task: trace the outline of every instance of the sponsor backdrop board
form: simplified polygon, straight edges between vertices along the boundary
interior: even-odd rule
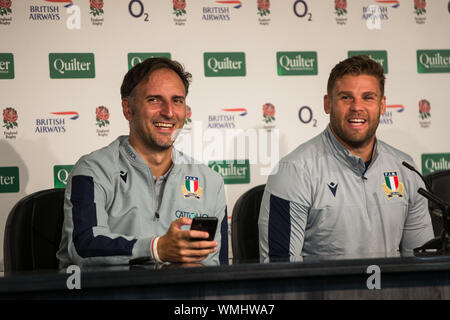
[[[3,248],[3,232],[8,212],[20,198],[38,190],[64,186],[70,170],[80,156],[108,144],[118,136],[128,132],[128,125],[122,114],[119,90],[124,75],[130,67],[150,56],[166,56],[181,61],[194,77],[187,101],[189,110],[184,129],[177,142],[178,147],[223,175],[227,194],[228,211],[231,218],[233,206],[240,195],[252,187],[266,182],[269,173],[278,160],[299,145],[321,132],[329,122],[322,105],[329,71],[339,61],[358,53],[366,53],[383,65],[387,79],[386,85],[387,111],[381,118],[378,137],[409,153],[423,173],[450,168],[449,118],[450,56],[450,2],[446,0],[347,1],[321,0],[251,0],[229,1],[203,0],[66,0],[0,0],[0,109],[2,113],[0,132],[0,248]]]

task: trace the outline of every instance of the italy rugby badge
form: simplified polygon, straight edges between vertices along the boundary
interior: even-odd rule
[[[186,185],[182,186],[182,191],[185,198],[194,197],[197,199],[200,199],[203,190],[202,189],[199,185],[199,181],[198,177],[189,176],[185,176],[185,184]]]
[[[384,172],[384,178],[385,182],[383,185],[383,189],[385,193],[387,198],[390,199],[396,196],[400,198],[402,198],[403,197],[404,187],[403,183],[399,182],[397,172]]]

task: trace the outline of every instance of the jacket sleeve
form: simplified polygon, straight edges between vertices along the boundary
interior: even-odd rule
[[[153,238],[139,239],[135,237],[111,232],[108,222],[107,203],[107,196],[114,194],[111,183],[101,170],[96,170],[77,164],[71,172],[65,192],[63,233],[66,233],[67,254],[72,263],[79,265],[104,264],[121,264],[128,263],[130,259],[141,256],[151,256],[150,244]]]
[[[260,258],[261,262],[269,262],[270,260],[295,258],[300,256],[302,252],[304,241],[306,224],[309,210],[311,205],[309,200],[311,196],[307,191],[311,189],[305,185],[308,179],[291,164],[280,163],[277,173],[269,177],[262,199],[258,224],[259,230],[260,252]]]
[[[423,181],[416,175],[414,174],[408,178],[412,180],[409,192],[408,209],[406,220],[403,229],[402,239],[400,245],[401,251],[411,251],[415,248],[421,246],[428,241],[434,238],[430,214],[428,208],[428,200],[417,192],[420,187],[425,188]]]

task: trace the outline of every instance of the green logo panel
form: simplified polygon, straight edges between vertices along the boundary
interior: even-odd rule
[[[206,77],[227,77],[242,76],[246,76],[246,67],[245,52],[213,53],[204,52],[204,69]]]
[[[89,78],[95,78],[95,68],[94,53],[49,53],[49,60],[50,78],[55,79],[66,79]]]
[[[18,192],[20,191],[19,174],[19,168],[17,167],[0,167],[0,193],[13,193]]]
[[[450,50],[417,50],[417,69],[418,73],[450,73]]]
[[[422,174],[424,175],[432,173],[437,171],[450,170],[450,153],[438,153],[434,154],[422,154],[421,161],[422,159]]]
[[[128,53],[128,69],[130,69],[137,64],[149,58],[158,57],[164,57],[170,59],[171,59],[171,54],[169,53]]]
[[[14,58],[12,53],[0,53],[0,79],[14,79],[15,75],[14,70]]]
[[[305,52],[277,52],[276,56],[277,58],[277,72],[279,76],[291,76],[318,75],[318,68],[317,53],[313,51]]]
[[[250,169],[249,160],[224,160],[222,161],[210,161],[208,164],[209,167],[220,174],[223,178],[225,184],[245,184],[250,183]]]
[[[73,165],[55,165],[54,168],[54,188],[65,188],[66,186],[68,177],[73,167]]]
[[[388,56],[387,51],[383,50],[377,50],[375,51],[348,51],[348,57],[350,57],[358,55],[366,55],[368,56],[375,61],[381,64],[384,70],[384,74],[388,74]]]

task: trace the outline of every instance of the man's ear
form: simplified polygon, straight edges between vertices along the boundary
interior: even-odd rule
[[[129,98],[126,97],[122,99],[122,108],[124,117],[129,121],[132,119],[133,113],[131,105]]]
[[[384,115],[386,110],[386,98],[384,95],[381,100],[381,114]]]
[[[325,95],[324,96],[324,110],[326,114],[330,114],[331,110],[331,103],[330,98],[327,94]]]

